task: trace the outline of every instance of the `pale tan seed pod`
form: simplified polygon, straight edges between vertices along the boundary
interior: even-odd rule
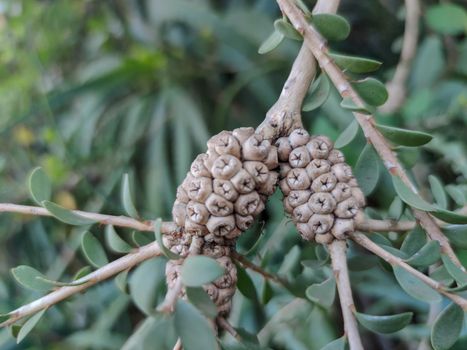
[[[279,173],[280,178],[282,179],[286,177],[288,173],[292,168],[287,161],[287,163],[281,163],[281,165]]]
[[[283,203],[284,209],[286,213],[291,215],[294,209],[295,208],[291,206],[289,201],[288,197],[286,197],[283,199]]]
[[[178,226],[182,226],[185,224],[186,212],[186,204],[182,203],[178,201],[175,201],[175,202],[172,209],[172,214],[174,221]]]
[[[208,147],[210,147],[210,142],[217,153],[221,155],[228,154],[240,159],[241,152],[241,148],[238,140],[234,137],[232,133],[227,131],[223,131],[213,137],[208,142]]]
[[[336,238],[341,240],[345,240],[350,233],[354,232],[355,228],[354,227],[354,220],[348,219],[336,219],[333,226],[331,230],[332,235]]]
[[[310,139],[310,136],[308,132],[304,129],[295,129],[295,130],[291,132],[290,136],[288,138],[290,144],[292,148],[296,148],[304,145],[307,144]]]
[[[220,179],[229,180],[242,168],[242,164],[239,159],[231,155],[225,154],[227,155],[221,155],[215,160],[211,169],[212,174],[216,179]]]
[[[336,208],[336,201],[331,193],[325,192],[319,192],[312,194],[307,203],[307,204],[313,213],[324,214],[329,214],[333,212]]]
[[[227,200],[223,197],[217,194],[213,193],[206,199],[205,204],[207,209],[212,215],[221,217],[226,216],[227,216],[233,213],[233,203]]]
[[[332,191],[335,187],[337,183],[337,180],[335,176],[331,173],[327,173],[322,175],[321,175],[315,179],[312,183],[311,188],[314,192],[328,192]]]
[[[309,152],[309,153],[313,159],[327,159],[329,155],[330,150],[330,146],[325,142],[320,139],[316,138],[310,141],[306,146]]]
[[[292,216],[294,220],[295,221],[299,223],[307,223],[311,217],[314,213],[310,208],[307,203],[306,203],[296,207],[293,211]]]
[[[244,159],[246,160],[261,161],[266,159],[271,148],[271,144],[268,140],[264,140],[262,136],[258,134],[254,134],[248,138],[242,145],[242,154]]]
[[[290,194],[286,197],[292,208],[294,208],[303,204],[307,203],[312,193],[311,191],[307,190],[295,190],[290,192]]]
[[[329,244],[334,240],[334,236],[330,233],[328,231],[328,233],[316,235],[315,238],[316,243],[321,244]]]
[[[236,214],[235,217],[236,225],[240,230],[245,231],[250,228],[254,221],[254,217],[251,215],[244,216],[242,215]]]
[[[223,197],[227,200],[231,202],[233,202],[237,199],[239,194],[233,185],[229,180],[215,179],[213,182],[213,192]]]
[[[259,215],[265,208],[265,201],[261,200],[261,197],[260,199],[257,206],[256,210],[253,212],[253,216],[255,216],[255,217]]]
[[[231,250],[229,246],[222,245],[216,244],[208,244],[205,240],[205,243],[201,251],[202,255],[205,255],[216,259],[225,256],[229,256],[231,252]]]
[[[362,191],[359,187],[352,187],[351,189],[352,197],[356,200],[359,207],[361,208],[365,206],[366,204],[366,200],[364,195]]]
[[[316,235],[320,235],[330,231],[334,222],[334,216],[330,214],[316,214],[312,215],[308,222],[308,225],[310,225],[312,230]]]
[[[339,182],[331,192],[331,193],[337,202],[340,202],[352,196],[352,192],[351,188],[347,183]]]
[[[220,289],[213,284],[211,282],[210,284],[204,285],[203,288],[206,292],[212,301],[216,304],[217,300],[218,300],[219,292]]]
[[[311,158],[309,153],[306,147],[304,146],[303,146],[293,149],[289,156],[289,164],[290,164],[292,168],[305,168],[310,162]]]
[[[240,194],[244,194],[252,192],[255,188],[256,187],[256,183],[252,175],[244,169],[241,169],[232,177],[230,181],[231,181],[235,188]]]
[[[283,179],[279,182],[279,186],[281,190],[284,195],[284,196],[288,196],[292,190],[290,188],[288,184],[287,179]]]
[[[358,212],[359,208],[359,206],[355,198],[353,197],[349,197],[349,198],[339,203],[338,204],[335,211],[335,214],[337,217],[347,219],[355,217]]]
[[[334,144],[330,138],[324,135],[319,135],[315,136],[311,139],[318,140],[321,142],[323,142],[329,147],[327,148],[332,149],[334,146]]]
[[[243,232],[242,230],[241,230],[237,227],[235,227],[232,231],[224,236],[226,239],[233,240],[239,237]]]
[[[348,182],[353,176],[352,171],[350,166],[344,163],[341,163],[333,165],[331,169],[333,174],[334,174],[339,182]]]
[[[220,236],[224,236],[228,234],[236,228],[235,223],[235,219],[234,215],[230,215],[223,217],[211,216],[206,224],[206,226],[209,231],[215,235]]]
[[[243,145],[247,139],[251,137],[255,132],[254,128],[250,127],[242,127],[236,129],[232,131],[233,136],[237,139],[240,144]]]
[[[200,236],[202,236],[208,233],[208,230],[206,226],[194,222],[187,218],[185,221],[185,225],[184,226],[185,232],[191,235]]]
[[[267,181],[269,174],[269,169],[264,163],[256,161],[247,161],[243,163],[243,167],[253,178],[257,184],[263,184]]]
[[[267,158],[263,161],[266,166],[269,170],[273,170],[277,168],[279,165],[279,163],[277,151],[277,147],[271,145],[270,148]]]
[[[352,187],[359,187],[357,180],[355,178],[351,178],[348,182],[348,185]]]
[[[314,231],[313,233],[312,226],[307,223],[297,223],[296,226],[299,233],[302,237],[304,239],[308,241],[313,241],[316,235]]]
[[[213,283],[216,287],[221,288],[229,288],[235,285],[237,281],[236,267],[235,266],[232,262],[230,258],[230,257],[225,256],[220,258],[216,260],[224,269],[225,271],[224,275],[215,280]]]
[[[195,223],[203,225],[208,221],[210,215],[208,210],[205,205],[202,204],[198,202],[190,201],[186,206],[184,213],[185,214],[186,212],[187,217],[192,221]],[[212,193],[211,196],[213,195]]]
[[[226,243],[224,237],[218,235],[213,233],[208,233],[203,237],[205,242],[209,244],[221,245],[225,245]]]
[[[304,168],[293,168],[287,175],[286,179],[289,186],[292,190],[304,190],[309,188],[310,186],[310,180]]]
[[[257,192],[251,192],[251,193],[240,195],[238,199],[236,201],[234,205],[235,210],[237,214],[244,215],[244,216],[254,214],[256,211],[260,202],[261,202],[259,195]]]
[[[187,204],[189,201],[190,200],[187,193],[183,187],[182,186],[178,186],[176,194],[176,197],[177,201],[182,203]]]
[[[269,174],[267,180],[264,184],[260,185],[258,189],[258,193],[262,195],[268,196],[272,195],[275,191],[278,180],[278,173],[276,172],[269,172]]]
[[[322,159],[313,159],[306,167],[306,169],[307,173],[311,180],[315,180],[318,176],[322,175],[331,171],[331,165],[329,161]]]
[[[345,162],[345,158],[342,152],[336,149],[333,149],[329,154],[328,160],[333,164],[336,164]]]
[[[218,158],[220,155],[213,149],[208,149],[206,153],[206,157],[203,158],[204,165],[211,173],[212,166],[213,168],[214,163]]]
[[[284,162],[288,161],[289,157],[290,154],[292,150],[292,146],[290,144],[288,137],[282,137],[277,140],[275,144],[277,148],[278,156],[279,161]]]
[[[197,156],[193,162],[190,167],[190,171],[193,176],[196,177],[211,177],[211,175],[210,171],[206,168],[205,163],[206,160],[208,156],[204,153],[202,153]]]

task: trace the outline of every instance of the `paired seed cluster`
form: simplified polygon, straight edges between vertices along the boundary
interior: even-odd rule
[[[311,137],[305,129],[296,129],[287,137],[279,138],[276,143],[280,165],[280,187],[284,195],[283,201],[285,210],[292,218],[299,232],[304,239],[327,245],[335,239],[346,239],[347,234],[354,231],[354,218],[365,204],[365,197],[352,173],[351,167],[345,163],[344,155],[338,150],[333,148],[333,144],[326,136],[317,136]]]
[[[220,315],[228,314],[230,310],[231,300],[236,288],[237,279],[235,266],[231,260],[230,253],[234,246],[236,238],[253,224],[256,216],[264,210],[268,196],[274,193],[278,178],[278,165],[277,148],[254,132],[254,128],[241,128],[231,131],[223,131],[208,140],[208,151],[196,157],[184,181],[177,189],[177,194],[172,213],[175,223],[183,229],[164,238],[166,246],[176,253],[184,257],[188,255],[189,250],[195,240],[195,245],[200,254],[215,258],[225,269],[226,273],[217,280],[204,287],[217,306]],[[179,261],[170,261],[167,265],[166,275],[169,289],[173,287],[179,277],[181,265]]]

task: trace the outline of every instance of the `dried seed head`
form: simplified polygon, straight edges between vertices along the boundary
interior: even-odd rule
[[[211,170],[215,161],[216,161],[219,156],[219,154],[213,149],[208,149],[206,153],[206,157],[203,159],[204,165],[208,170]]]
[[[295,168],[288,172],[286,179],[289,186],[292,190],[304,190],[309,188],[310,186],[310,180],[304,168]]]
[[[321,159],[313,159],[306,167],[306,169],[307,173],[311,180],[315,179],[319,176],[326,173],[330,172],[331,168],[331,164],[327,160]]]
[[[276,169],[279,165],[278,155],[276,146],[270,146],[270,150],[267,157],[264,161],[264,163],[269,170],[271,170]]]
[[[208,230],[206,226],[194,222],[187,218],[185,221],[185,232],[191,235],[198,236],[202,236],[208,233]]]
[[[184,188],[180,185],[181,186],[178,186],[176,194],[176,198],[179,202],[184,203],[188,203],[190,199],[189,198],[187,193]]]
[[[208,147],[212,146],[218,154],[222,155],[225,154],[229,154],[238,158],[240,158],[240,145],[237,139],[233,136],[231,132],[226,131],[222,131],[222,132],[218,134],[211,138],[208,142]]]
[[[314,213],[310,208],[307,203],[306,203],[296,207],[293,211],[292,216],[295,221],[299,223],[307,223],[310,218]]]
[[[228,180],[238,172],[242,168],[242,164],[239,159],[231,155],[220,155],[214,162],[211,171],[214,177],[220,179]]]
[[[359,187],[357,180],[354,178],[352,178],[347,182],[349,186],[354,187]]]
[[[229,288],[235,285],[237,281],[237,277],[236,268],[229,257],[225,256],[218,259],[216,261],[223,267],[225,271],[224,275],[220,277],[212,283],[217,287],[220,288]]]
[[[230,180],[236,189],[240,194],[243,194],[251,192],[255,189],[256,184],[254,179],[250,173],[243,169],[241,169],[238,173],[233,176]]]
[[[329,155],[330,150],[331,150],[329,145],[325,142],[319,138],[315,138],[308,142],[306,146],[310,154],[313,159],[327,159]]]
[[[224,217],[229,215],[233,213],[233,203],[227,200],[223,197],[217,194],[213,193],[207,198],[207,199],[205,203],[207,210],[213,215],[220,217]]]
[[[227,200],[232,202],[236,200],[238,197],[238,193],[231,182],[229,180],[215,179],[213,182],[213,192],[223,197]]]
[[[339,163],[337,164],[332,166],[331,171],[332,169],[332,172],[340,182],[346,182],[352,178],[353,176],[351,167],[345,163]]]
[[[330,193],[326,192],[313,193],[307,203],[313,213],[324,214],[330,214],[335,210],[336,206],[336,201]]]
[[[186,206],[185,204],[178,201],[175,201],[175,202],[172,209],[172,216],[174,221],[177,225],[181,227],[184,225],[186,216]]]
[[[212,233],[208,233],[203,237],[205,242],[206,242],[209,244],[221,245],[225,245],[225,241],[224,237],[216,235],[217,234]]]
[[[290,145],[294,148],[305,145],[310,140],[310,136],[308,132],[304,129],[300,128],[301,129],[296,129],[292,131],[288,139],[289,139]]]
[[[335,211],[335,215],[340,218],[349,219],[355,217],[359,209],[358,203],[354,197],[349,197],[349,198],[339,203],[338,203],[337,207]]]
[[[351,189],[352,197],[354,197],[359,207],[362,208],[365,206],[366,202],[365,197],[363,193],[359,187],[352,187]]]
[[[224,236],[228,234],[236,228],[235,225],[235,219],[234,215],[230,215],[223,217],[211,216],[206,225],[206,226],[211,234],[212,233],[215,235],[220,236]]]
[[[208,196],[212,193],[212,182],[210,178],[204,177],[198,178],[192,178],[191,182],[188,182],[186,190],[188,197],[192,200],[200,202],[204,202]]]
[[[287,179],[283,179],[279,182],[279,186],[281,190],[284,195],[284,196],[288,196],[290,194],[291,190],[288,184]]]
[[[311,226],[312,233],[313,231],[316,235],[320,235],[330,231],[334,221],[334,216],[330,214],[316,214],[312,215],[307,224]]]
[[[281,162],[285,162],[289,160],[289,156],[292,150],[292,146],[290,145],[289,138],[287,137],[282,137],[277,140],[275,145],[277,146],[278,157]]]
[[[254,217],[252,215],[248,215],[246,216],[235,214],[236,225],[240,230],[245,231],[249,228],[250,228],[254,221]]]
[[[292,190],[289,195],[286,197],[291,207],[294,208],[303,204],[307,203],[312,193],[310,190]]]
[[[308,241],[310,241],[314,240],[315,236],[315,234],[312,230],[312,227],[307,223],[300,223],[296,224],[297,229],[302,238]]]
[[[336,238],[341,240],[345,240],[350,233],[354,232],[354,220],[348,219],[336,219],[334,225],[331,230],[332,235]]]
[[[318,140],[325,143],[331,151],[332,148],[333,150],[334,145],[332,141],[326,136],[322,135],[318,135],[313,137],[314,140]]]
[[[265,203],[260,197],[259,203],[258,201],[258,205],[256,209],[253,213],[253,217],[254,215],[255,217],[259,215],[265,208]]]
[[[328,159],[332,164],[336,164],[345,162],[345,158],[342,152],[336,149],[332,149],[334,150],[330,151]]]
[[[316,243],[321,244],[327,244],[331,243],[334,239],[333,235],[329,232],[324,234],[318,235],[316,235],[315,238]]]
[[[331,173],[328,173],[321,175],[314,180],[313,181],[311,187],[313,191],[318,192],[329,192],[333,190],[335,188],[337,181],[336,177],[332,174]]]
[[[205,166],[205,161],[208,157],[207,154],[203,153],[197,156],[191,165],[190,170],[191,174],[195,177],[211,177],[211,173],[209,171]]]
[[[231,232],[224,236],[227,240],[228,239],[232,240],[237,238],[244,232],[236,227]]]
[[[288,160],[287,163],[281,163],[280,170],[279,169],[279,174],[281,179],[286,177],[288,173],[292,168],[288,163]]]
[[[194,222],[198,224],[205,225],[208,220],[210,215],[206,207],[206,206],[198,202],[191,201],[187,204],[186,209],[186,213],[189,219]],[[215,194],[211,194],[211,196],[213,195]]]
[[[332,191],[331,194],[332,194],[336,201],[340,202],[348,198],[352,195],[351,188],[347,183],[339,182]]]
[[[271,148],[270,142],[268,140],[264,140],[262,136],[258,134],[254,134],[248,138],[242,145],[243,146],[242,153],[244,159],[247,160],[261,161],[267,158],[269,152]]]
[[[269,174],[266,182],[259,187],[258,190],[259,194],[265,195],[268,196],[272,195],[275,191],[278,180],[278,173],[276,172],[269,172]]]
[[[261,162],[255,161],[247,161],[243,163],[243,165],[244,169],[253,177],[256,183],[260,184],[264,184],[267,180],[269,174],[269,170],[265,164]]]
[[[289,164],[294,168],[304,168],[309,164],[311,159],[310,156],[309,152],[305,146],[301,146],[294,149],[292,151],[289,156]]]
[[[235,210],[238,214],[246,216],[246,215],[250,215],[255,213],[259,206],[261,201],[258,193],[256,192],[251,192],[251,193],[240,195],[236,201],[234,205]]]
[[[233,136],[237,139],[240,144],[243,144],[247,139],[253,135],[255,131],[254,128],[250,127],[242,127],[236,129],[232,131]]]

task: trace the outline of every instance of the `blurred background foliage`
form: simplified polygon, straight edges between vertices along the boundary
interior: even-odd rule
[[[169,218],[177,184],[183,179],[194,156],[204,150],[207,139],[218,131],[243,126],[257,126],[278,96],[300,44],[287,40],[271,53],[259,56],[257,49],[270,32],[279,11],[274,1],[216,0],[46,1],[0,0],[0,201],[32,205],[25,183],[32,168],[42,166],[54,183],[54,201],[66,207],[122,215],[119,190],[123,173],[130,172],[137,205],[144,218]],[[428,131],[436,136],[432,142],[421,149],[398,148],[398,152],[423,191],[427,188],[427,175],[435,174],[449,187],[451,209],[465,204],[467,193],[467,154],[465,132],[467,125],[467,42],[464,31],[445,31],[451,19],[440,16],[426,19],[425,13],[438,2],[423,1],[418,52],[409,78],[407,99],[400,111],[391,115],[376,115],[380,123]],[[168,324],[158,327],[159,319],[146,319],[144,328],[133,334],[145,316],[131,301],[140,289],[146,302],[153,304],[164,295],[163,259],[143,263],[130,278],[130,295],[121,292],[111,280],[49,310],[34,331],[18,346],[7,330],[0,330],[0,349],[60,349],[119,349],[133,333],[126,349],[170,348],[173,332]],[[0,311],[8,311],[40,295],[21,288],[8,273],[11,267],[24,264],[37,268],[51,278],[66,280],[87,263],[78,248],[81,231],[50,219],[4,214],[0,215]],[[293,296],[251,273],[257,291],[249,299],[237,292],[230,322],[267,338],[272,349],[318,349],[342,334],[339,309],[328,310],[308,303],[297,310],[285,310],[289,320],[277,328],[271,319]],[[415,312],[415,323],[391,337],[368,334],[365,342],[373,349],[414,349],[428,334],[428,305],[417,301],[403,292],[385,268],[362,258],[362,252],[352,247],[353,284],[359,311],[373,313]],[[338,52],[370,57],[385,62],[376,76],[384,82],[391,78],[399,57],[404,15],[402,0],[359,1],[345,0],[338,11],[353,24],[349,39],[331,47]],[[329,268],[305,269],[299,261],[319,257],[322,252],[302,243],[291,224],[284,218],[280,194],[274,194],[263,219],[239,241],[239,252],[247,252],[261,234],[261,240],[248,255],[269,269],[292,280],[321,281],[329,272]],[[322,108],[302,115],[306,126],[314,134],[326,134],[335,140],[353,119],[352,114],[340,108],[338,95],[334,91]],[[378,186],[369,199],[368,215],[385,218],[395,197],[389,177],[382,168]],[[366,142],[362,134],[343,149],[350,164],[354,166]],[[401,238],[390,233],[384,236],[397,245]],[[457,249],[461,259],[467,264],[467,250]],[[466,348],[465,330],[456,348]],[[94,227],[93,232],[98,235],[104,228]],[[131,232],[118,231],[126,239]],[[226,343],[236,343],[227,336]],[[147,282],[152,273],[155,280]]]

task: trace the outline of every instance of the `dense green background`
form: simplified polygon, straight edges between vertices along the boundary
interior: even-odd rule
[[[280,14],[274,1],[184,1],[180,0],[56,1],[1,0],[0,10],[0,202],[31,204],[26,184],[28,174],[35,166],[42,166],[53,181],[54,201],[67,207],[116,214],[124,214],[120,201],[120,184],[123,173],[129,172],[133,180],[137,207],[144,217],[169,219],[176,186],[184,177],[194,156],[204,150],[206,140],[218,131],[243,126],[257,126],[278,96],[300,43],[287,40],[271,53],[261,56],[256,51],[272,29],[272,22]],[[427,22],[423,16],[417,57],[409,79],[407,100],[398,114],[377,116],[378,122],[426,131],[435,135],[435,140],[423,148],[397,150],[428,198],[426,175],[435,174],[457,194],[450,205],[455,208],[464,204],[467,193],[467,160],[465,131],[467,127],[467,42],[463,30],[446,35],[444,28],[450,25],[451,18],[438,17]],[[120,291],[111,280],[48,311],[36,329],[17,347],[8,330],[0,330],[0,349],[57,349],[62,348],[119,349],[144,317],[128,296]],[[0,217],[0,311],[10,310],[41,295],[21,288],[11,277],[9,269],[22,264],[33,266],[53,279],[69,280],[86,262],[79,249],[80,230],[53,221],[3,213]],[[366,56],[385,62],[376,75],[383,82],[391,77],[399,56],[404,14],[401,1],[343,0],[339,12],[353,24],[348,40],[331,46],[338,52]],[[365,333],[365,340],[372,349],[413,349],[428,332],[426,325],[428,305],[417,301],[404,293],[385,269],[376,268],[352,273],[358,309],[368,313],[416,312],[415,323],[392,337]],[[238,250],[245,252],[264,227],[264,237],[251,258],[261,256],[270,270],[293,279],[321,280],[326,270],[304,270],[298,260],[314,257],[315,250],[301,242],[291,224],[284,220],[280,194],[276,193],[260,223],[242,238]],[[311,312],[302,312],[280,328],[271,344],[274,349],[318,349],[342,333],[338,308],[326,310],[315,306]],[[258,332],[291,296],[274,286],[274,296],[266,305],[246,299],[237,291],[231,322],[254,333]],[[352,120],[352,115],[339,107],[340,100],[334,91],[325,105],[315,111],[303,114],[304,122],[313,134],[323,133],[335,139]],[[382,170],[379,185],[369,198],[370,214],[384,217],[395,194],[387,174]],[[155,299],[163,297],[161,260],[144,264],[142,274],[154,272],[154,283],[145,288],[157,291]],[[360,134],[344,151],[350,164],[354,165],[364,145],[364,138]],[[252,273],[260,300],[264,285],[262,279]],[[424,14],[436,1],[425,1],[422,10]],[[462,260],[467,263],[467,250],[458,250]],[[91,230],[98,236],[104,229],[96,226]],[[398,236],[389,234],[390,241],[398,242]],[[167,337],[170,331],[151,334]],[[130,233],[121,231],[124,238]],[[144,341],[143,334],[136,341]]]

